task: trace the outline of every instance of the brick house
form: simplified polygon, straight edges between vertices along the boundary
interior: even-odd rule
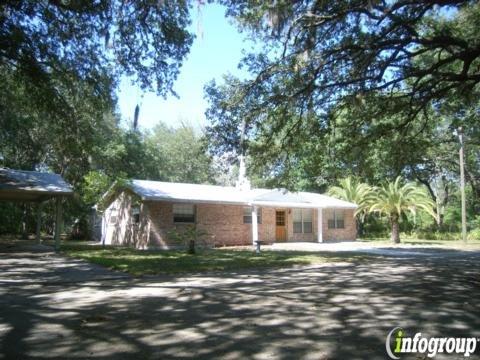
[[[175,229],[180,231],[191,225],[207,233],[205,240],[209,245],[216,246],[249,245],[258,240],[270,243],[296,241],[318,242],[348,240],[356,240],[356,227],[354,213],[357,205],[320,194],[305,192],[294,193],[276,189],[250,189],[250,187],[231,187],[135,180],[126,185],[113,187],[104,197],[99,208],[103,208],[101,231],[101,241],[105,244],[133,246],[139,248],[166,248],[178,246],[168,235]]]

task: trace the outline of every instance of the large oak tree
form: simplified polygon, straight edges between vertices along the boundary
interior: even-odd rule
[[[442,127],[449,132],[460,125],[471,128],[475,124],[461,114],[477,109],[480,78],[480,4],[476,1],[324,1],[320,0],[267,2],[250,0],[238,1],[223,1],[228,7],[228,13],[239,21],[241,28],[248,27],[254,35],[266,43],[259,52],[246,56],[241,65],[247,67],[251,74],[250,78],[242,81],[228,76],[223,84],[208,84],[206,92],[211,105],[206,114],[211,122],[210,135],[213,150],[230,151],[238,149],[241,123],[245,121],[252,152],[258,144],[266,144],[255,155],[274,157],[279,163],[274,169],[285,167],[298,168],[298,162],[289,163],[295,156],[305,152],[334,147],[339,143],[351,150],[353,145],[367,147],[378,139],[403,141],[406,150],[423,148],[416,140]],[[438,121],[448,108],[451,115],[446,126]],[[336,138],[332,146],[325,147],[340,132],[348,136]],[[401,168],[390,174],[393,179]],[[308,149],[305,142],[315,145]],[[391,151],[389,155],[400,157]]]

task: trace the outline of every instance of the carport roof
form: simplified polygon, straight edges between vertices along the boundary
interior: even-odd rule
[[[39,201],[58,196],[68,196],[74,194],[71,187],[59,174],[31,171],[17,170],[5,168],[0,168],[0,200],[13,201]]]

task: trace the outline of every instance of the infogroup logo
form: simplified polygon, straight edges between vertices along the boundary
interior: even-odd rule
[[[400,355],[409,353],[426,354],[429,358],[433,358],[439,353],[446,353],[450,354],[454,353],[459,354],[463,354],[464,357],[468,357],[476,351],[477,344],[480,340],[474,337],[465,337],[461,338],[449,337],[422,337],[421,332],[417,333],[412,337],[407,337],[405,331],[400,327],[396,327],[388,333],[385,344],[387,353],[390,358],[396,360],[400,359]]]

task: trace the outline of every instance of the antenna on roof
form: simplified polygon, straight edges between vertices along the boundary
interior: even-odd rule
[[[246,175],[245,152],[245,129],[246,127],[245,120],[243,120],[241,126],[240,148],[239,163],[239,175],[238,180],[235,187],[242,191],[251,189],[251,185]]]

